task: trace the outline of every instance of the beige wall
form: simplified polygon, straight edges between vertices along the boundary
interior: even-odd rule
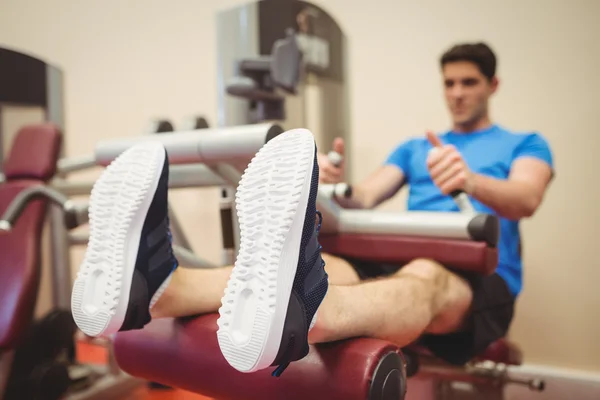
[[[524,347],[527,362],[600,372],[600,296],[597,291],[600,280],[600,257],[595,248],[599,198],[592,162],[599,149],[597,94],[600,90],[600,45],[600,2],[593,0],[512,0],[492,3],[477,0],[421,1],[381,0],[369,3],[340,0],[321,0],[320,4],[335,14],[350,38],[353,146],[351,153],[355,178],[360,179],[378,165],[398,141],[429,129],[444,129],[449,124],[441,95],[437,63],[438,54],[455,41],[483,39],[490,42],[499,54],[502,85],[493,105],[495,119],[510,128],[539,130],[551,141],[559,174],[536,218],[524,224],[526,281],[511,336]],[[127,1],[3,0],[0,4],[0,44],[40,56],[64,68],[66,74],[67,154],[87,154],[98,140],[121,135],[138,135],[151,117],[164,116],[180,122],[185,115],[201,113],[216,122],[215,11],[239,0]],[[210,190],[210,204],[200,202],[200,190],[174,195],[177,212],[185,216],[196,250],[209,259],[218,261],[216,194]],[[383,207],[401,210],[403,194]]]

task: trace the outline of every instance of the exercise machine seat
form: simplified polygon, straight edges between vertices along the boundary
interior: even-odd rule
[[[123,370],[135,376],[220,399],[253,400],[276,399],[302,400],[311,399],[345,400],[384,399],[400,399],[404,396],[398,391],[405,391],[404,361],[397,346],[381,340],[362,338],[310,347],[309,354],[300,361],[292,363],[279,378],[270,376],[274,367],[249,374],[241,373],[233,369],[223,357],[217,342],[217,314],[209,314],[192,318],[154,320],[142,330],[117,333],[114,345],[118,363]]]
[[[280,378],[271,377],[272,368],[250,374],[239,373],[227,364],[218,347],[216,336],[216,314],[184,319],[154,320],[142,330],[118,333],[115,342],[115,351],[120,367],[132,375],[199,393],[219,399],[313,398],[342,399],[401,399],[406,387],[406,365],[401,350],[395,345],[387,341],[365,338],[357,338],[328,344],[312,345],[308,356],[290,366]],[[325,251],[335,254],[379,261],[403,263],[418,257],[436,258],[442,262],[489,274],[495,269],[497,258],[496,250],[487,244],[464,240],[452,240],[376,235],[338,234],[323,236],[320,240]],[[512,353],[503,349],[500,342],[484,356],[498,361],[503,355]],[[378,385],[381,373],[390,380],[388,385]]]
[[[320,242],[326,251],[335,255],[356,258],[369,261],[400,264],[409,262],[416,258],[431,258],[451,268],[454,267],[480,274],[489,275],[495,271],[497,263],[497,249],[484,242],[417,237],[385,235],[343,234],[325,235],[320,238]],[[488,361],[510,365],[520,365],[522,361],[522,353],[517,345],[505,339],[500,339],[489,346],[483,353],[478,355],[473,361]],[[426,349],[418,346],[409,347],[419,354],[431,355]]]
[[[10,232],[0,232],[0,350],[14,348],[24,336],[33,316],[36,302],[40,276],[41,239],[46,212],[46,201],[36,199],[29,204]],[[44,183],[54,175],[61,143],[61,132],[52,124],[41,124],[24,127],[16,135],[3,167],[6,181],[0,183],[0,217],[16,196],[25,189]]]

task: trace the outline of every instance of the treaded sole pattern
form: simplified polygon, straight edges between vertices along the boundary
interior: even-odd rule
[[[236,196],[236,201],[240,230],[240,250],[222,300],[217,335],[221,352],[230,365],[242,372],[251,372],[271,366],[278,353],[291,291],[296,272],[300,244],[311,183],[315,152],[314,136],[306,129],[297,129],[285,132],[265,144],[250,163],[241,179]]]
[[[90,237],[85,255],[74,284],[71,300],[72,314],[77,325],[82,332],[89,336],[109,335],[118,332],[123,323],[127,309],[132,278],[135,265],[141,232],[161,174],[165,155],[164,147],[158,142],[146,142],[131,147],[120,155],[108,166],[94,185],[90,198],[89,215]]]

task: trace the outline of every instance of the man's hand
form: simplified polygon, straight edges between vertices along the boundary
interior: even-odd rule
[[[344,173],[344,162],[345,164],[344,155],[344,142],[342,138],[336,138],[333,143],[333,149],[331,149],[343,157],[341,163],[336,167],[326,154],[318,153],[319,175],[319,182],[322,183],[330,183],[329,184],[342,182]]]
[[[468,167],[462,156],[454,146],[450,145],[444,145],[434,133],[429,131],[427,134],[427,138],[434,148],[430,150],[426,163],[432,179],[443,194],[448,195],[455,191],[463,191],[468,194],[472,194],[474,189],[474,176]]]

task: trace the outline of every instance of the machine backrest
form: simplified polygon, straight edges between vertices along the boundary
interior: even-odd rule
[[[34,314],[40,278],[41,241],[46,212],[46,202],[42,200],[35,200],[28,205],[9,233],[0,232],[0,350],[14,348],[24,336]],[[43,184],[55,174],[62,136],[58,128],[49,124],[25,126],[16,135],[4,166],[6,181],[0,184],[0,215],[2,215],[15,197],[23,190],[32,186]]]
[[[10,152],[5,160],[4,169],[4,173],[7,180],[19,180],[21,179],[45,182],[52,178],[56,172],[58,159],[62,143],[62,137],[61,133],[57,127],[50,123],[24,126],[14,137]]]

